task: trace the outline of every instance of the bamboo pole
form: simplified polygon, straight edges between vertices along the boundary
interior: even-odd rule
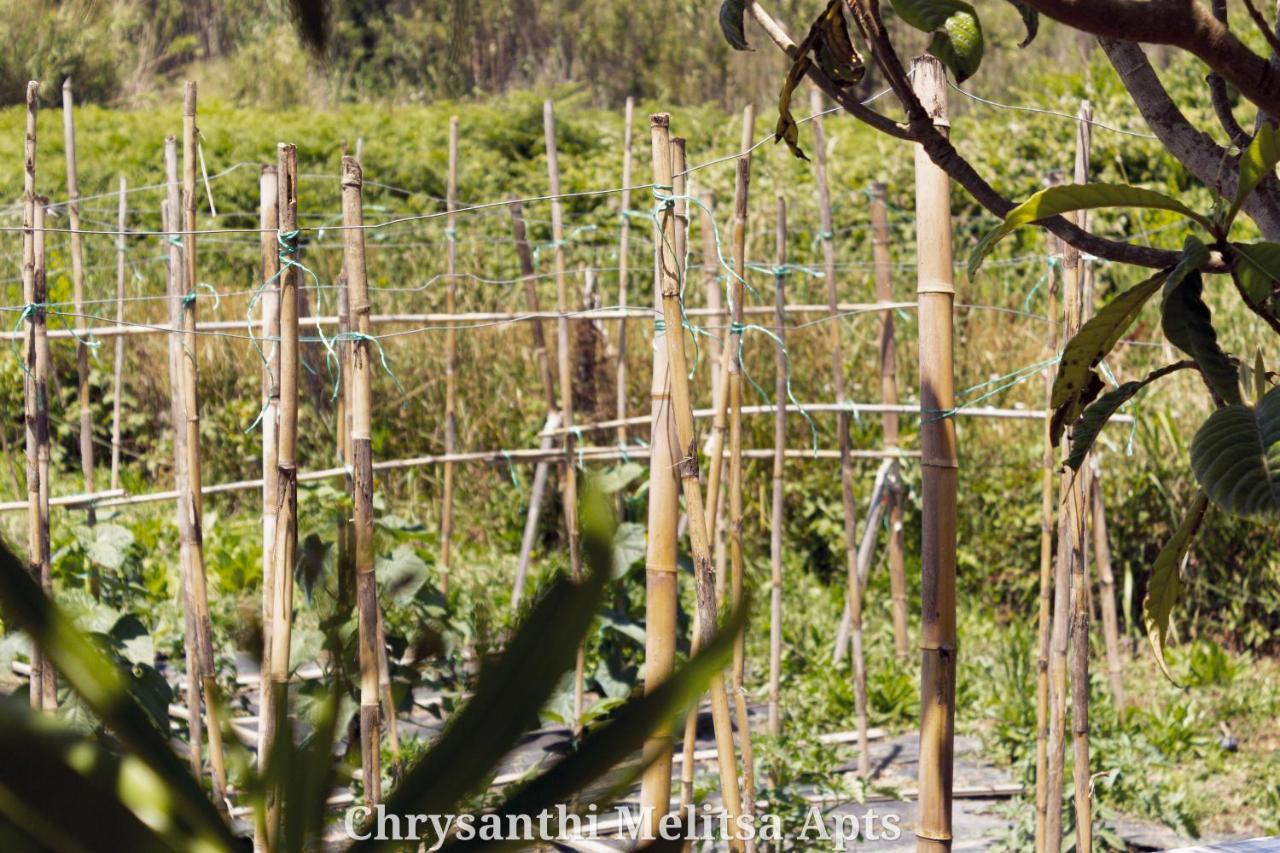
[[[629,96],[625,100],[623,137],[622,182],[618,260],[618,304],[625,309],[628,304],[630,221],[634,98]],[[617,333],[617,358],[615,372],[616,417],[621,421],[627,418],[628,383],[627,368],[627,322],[620,318]],[[617,429],[617,440],[619,445],[624,446],[628,443],[627,427],[622,423]]]
[[[559,198],[561,193],[557,154],[555,118],[552,102],[546,101],[544,105],[544,136],[547,159],[554,252],[554,271],[557,288],[557,356],[561,398],[560,415],[565,428],[562,497],[565,528],[569,546],[571,571],[575,579],[581,577],[581,561],[579,553],[577,511],[577,476],[574,452],[576,437],[573,431],[573,387],[570,365],[570,337],[568,284],[566,279],[562,207]],[[575,662],[574,693],[574,732],[580,731],[584,694],[584,649],[580,645]]]
[[[702,492],[699,480],[698,456],[684,342],[680,298],[681,273],[679,256],[670,250],[677,246],[674,203],[659,204],[659,227],[656,252],[664,320],[671,405],[676,427],[675,456],[686,507],[700,623],[698,640],[700,645],[710,644],[716,629],[716,607],[713,573]],[[732,826],[741,809],[728,701],[721,672],[710,678],[709,688],[719,761],[722,798]],[[669,134],[669,114],[655,114],[650,117],[652,148],[652,181],[659,192],[672,191],[673,181]],[[732,831],[731,848],[738,849],[741,845]],[[677,514],[673,505],[671,515]]]
[[[262,658],[259,676],[259,710],[261,723],[257,728],[257,765],[259,772],[265,770],[268,726],[266,712],[271,690],[271,654],[274,619],[273,598],[275,583],[273,552],[275,537],[277,494],[277,433],[280,398],[280,347],[264,344],[262,374],[263,411],[261,420],[262,442],[262,627]],[[259,212],[262,288],[261,301],[261,323],[264,337],[275,341],[279,336],[279,280],[277,170],[275,165],[264,164],[261,168],[259,186]],[[270,836],[265,810],[255,810],[254,850],[260,853],[267,850]]]
[[[1054,371],[1046,369],[1045,406],[1043,422],[1042,496],[1037,656],[1036,778],[1035,799],[1036,808],[1035,829],[1035,848],[1038,853],[1044,853],[1046,840],[1048,805],[1049,677],[1049,661],[1051,644],[1054,550],[1054,484],[1057,465],[1057,449],[1051,441],[1052,412],[1050,405]],[[1047,303],[1048,327],[1048,348],[1054,356],[1058,356],[1058,281],[1057,266],[1050,268]]]
[[[1083,466],[1072,480],[1071,503],[1068,514],[1073,542],[1071,571],[1073,615],[1071,627],[1072,655],[1072,713],[1073,771],[1077,847],[1081,850],[1092,850],[1093,815],[1089,750],[1089,635],[1091,612],[1091,595],[1087,569],[1087,543],[1086,528],[1089,511],[1087,503],[1092,491],[1089,466]],[[1066,264],[1075,268],[1075,290],[1067,293],[1066,305],[1069,334],[1076,335],[1084,321],[1084,298],[1083,263],[1079,251],[1068,245]],[[1075,158],[1074,181],[1078,184],[1087,183],[1089,170],[1092,111],[1088,102],[1083,100],[1078,115]],[[1086,227],[1086,212],[1077,213],[1080,227]]]
[[[38,94],[38,82],[29,81],[26,93],[26,123],[24,147],[24,169],[22,263],[21,270],[26,319],[24,362],[24,425],[27,468],[29,570],[34,581],[43,587],[44,566],[49,563],[48,515],[44,511],[39,449],[47,445],[48,422],[47,409],[47,377],[41,382],[40,340],[46,340],[44,299],[37,289],[36,258],[37,217],[43,226],[43,213],[35,191]],[[32,643],[29,685],[30,706],[37,711],[43,708],[43,671],[46,665],[42,651]]]
[[[858,772],[864,776],[870,775],[865,660],[863,645],[862,590],[858,580],[857,563],[857,509],[854,495],[852,463],[846,455],[841,462],[841,489],[843,508],[843,526],[846,563],[846,593],[850,618],[855,705],[859,738]],[[817,186],[820,215],[821,238],[830,312],[833,322],[829,324],[832,378],[837,404],[845,403],[844,358],[840,323],[834,321],[839,315],[832,218],[826,168],[826,143],[821,111],[823,102],[817,89],[811,91],[811,112],[816,114],[813,123],[815,146],[815,181]],[[843,453],[850,447],[850,415],[846,410],[837,414],[837,443]],[[779,535],[780,519],[775,515],[775,536]],[[783,316],[779,314],[779,329],[783,329]],[[785,384],[779,390],[785,393]],[[781,509],[775,505],[775,514]]]
[[[787,362],[783,343],[779,342],[775,355],[775,396],[777,404],[774,423],[774,440],[775,452],[772,471],[772,491],[770,551],[771,574],[769,704],[768,715],[770,732],[776,736],[781,733],[780,691],[782,640],[783,550],[784,509],[784,457],[786,445]],[[785,303],[785,275],[782,268],[786,261],[786,211],[784,198],[780,194],[777,200],[775,298],[776,313],[775,330],[781,341],[785,340],[785,316],[780,309]]]
[[[1102,474],[1097,455],[1091,457],[1092,469],[1090,506],[1094,552],[1099,572],[1099,582],[1104,639],[1108,664],[1108,675],[1117,712],[1122,712],[1127,705],[1123,677],[1122,653],[1120,646],[1114,575],[1111,561],[1102,485]]]
[[[79,409],[78,440],[81,467],[85,492],[94,492],[94,455],[89,377],[89,349],[87,343],[89,332],[85,317],[85,286],[82,236],[80,232],[80,210],[74,117],[74,99],[70,77],[62,85],[64,143],[67,189],[67,207],[74,310],[76,314],[75,327],[77,333],[76,352]],[[100,598],[100,580],[97,565],[90,565],[90,586],[95,598]],[[93,526],[96,521],[95,511],[91,506],[86,512],[88,526]]]
[[[114,343],[112,394],[111,461],[110,486],[112,490],[119,489],[120,475],[121,428],[121,400],[124,356],[124,337],[117,337]],[[127,246],[124,233],[127,226],[127,182],[125,176],[121,174],[119,182],[117,229],[120,233],[117,238],[116,325],[123,324],[127,257]]]
[[[950,851],[952,839],[951,818],[956,672],[955,566],[958,461],[954,418],[934,416],[921,420],[922,471],[921,480],[922,510],[921,729],[919,755],[919,824],[917,830],[918,851]],[[955,292],[952,274],[949,180],[918,144],[915,149],[921,413],[949,413],[954,407],[953,372],[953,317]],[[948,132],[945,71],[939,60],[927,55],[912,61],[913,87],[934,126],[944,134]]]
[[[546,339],[535,281],[535,269],[528,241],[521,202],[513,196],[509,204],[514,238],[524,286],[527,310],[536,317],[530,323],[534,359],[540,375],[547,410],[546,429],[554,429],[560,425],[555,380],[547,350]],[[538,462],[535,470],[513,587],[512,608],[518,610],[521,602],[536,538],[550,467],[548,461]],[[541,438],[541,449],[548,451],[553,447],[554,437],[548,434]],[[624,426],[619,428],[623,435],[626,431]]]
[[[293,591],[293,567],[297,544],[297,472],[296,461],[299,369],[298,299],[298,273],[295,256],[298,250],[297,215],[297,148],[290,144],[279,144],[277,151],[278,252],[282,266],[279,278],[279,403],[277,452],[275,534],[272,550],[274,588],[272,594],[271,664],[269,701],[263,710],[263,724],[267,729],[265,751],[269,756],[277,733],[287,734],[289,668]],[[273,846],[278,834],[282,792],[277,786],[268,799],[269,843]]]
[[[175,523],[179,533],[179,552],[181,575],[180,605],[184,620],[183,644],[186,669],[186,695],[188,710],[188,746],[193,775],[199,780],[203,775],[203,721],[200,711],[200,676],[196,609],[193,602],[192,557],[193,534],[190,528],[190,512],[184,511],[183,502],[189,500],[186,443],[186,406],[182,389],[181,352],[181,308],[179,300],[182,289],[182,245],[179,239],[172,237],[168,240],[167,294],[170,325],[173,330],[168,339],[168,352],[174,451]],[[179,223],[180,193],[178,177],[176,142],[171,135],[164,141],[164,161],[167,194],[161,206],[162,227],[171,234],[182,229]]]
[[[741,387],[738,374],[738,398],[733,400],[734,375],[740,373],[740,331],[741,325],[744,288],[741,280],[734,275],[728,286],[732,317],[737,325],[732,325],[718,365],[721,378],[713,393],[713,426],[707,448],[709,466],[708,481],[707,528],[714,531],[720,527],[722,498],[721,478],[725,460],[723,450],[727,434],[730,444],[728,498],[730,512],[729,557],[732,572],[741,573]],[[745,270],[745,244],[751,158],[749,153],[743,153],[736,161],[733,254],[734,270]],[[696,746],[697,709],[686,718],[682,750],[680,805],[683,810],[693,801],[694,765],[692,756]],[[723,601],[725,581],[723,537],[716,542],[715,605],[717,609]],[[754,125],[754,107],[749,103],[743,110],[742,151],[748,152]],[[704,215],[704,257],[707,251],[706,238],[711,236],[714,250],[714,224],[708,203]],[[700,632],[700,614],[695,609],[693,630],[695,641]],[[738,436],[737,451],[733,450],[733,431],[736,427]],[[733,512],[736,489],[738,513]],[[735,463],[738,479],[734,480]],[[686,317],[692,309],[685,308]]]
[[[890,471],[888,555],[895,644],[895,650],[899,659],[906,659],[910,653],[908,630],[908,610],[903,527],[903,488],[898,464],[893,464]],[[892,301],[892,268],[885,185],[874,181],[871,186],[870,214],[872,226],[873,261],[877,300],[887,303]],[[882,402],[891,406],[898,404],[897,363],[894,316],[891,308],[880,311],[881,330],[879,358]],[[897,449],[899,442],[899,418],[897,412],[886,412],[883,421],[883,445],[886,450]]]
[[[224,804],[227,787],[221,728],[218,721],[220,701],[216,678],[202,536],[203,505],[200,442],[200,408],[197,383],[196,292],[196,242],[197,168],[196,83],[188,81],[185,87],[183,115],[183,169],[182,186],[185,293],[182,302],[183,335],[180,368],[185,402],[188,506],[178,511],[190,513],[193,601],[197,630],[199,667],[206,714],[212,778],[216,803]]]
[[[357,609],[359,628],[361,754],[366,804],[371,807],[380,802],[380,752],[381,734],[378,651],[379,644],[377,587],[374,570],[373,513],[373,476],[371,442],[370,338],[369,305],[365,268],[362,204],[362,173],[359,163],[353,157],[344,157],[342,176],[343,221],[345,229],[344,264],[347,272],[353,320],[352,397],[352,427],[351,444],[354,463],[354,523],[357,579]]]
[[[33,496],[34,524],[31,532],[32,548],[32,565],[40,586],[46,597],[52,598],[51,552],[49,515],[50,469],[50,444],[48,391],[50,360],[44,307],[47,301],[47,280],[44,229],[47,200],[41,196],[32,196],[32,256],[30,296],[27,300],[31,319],[29,356],[26,369],[31,372],[30,393],[32,404],[28,440],[34,439],[34,465],[28,468],[29,490],[31,482],[37,484]],[[49,713],[57,711],[56,672],[51,661],[40,652],[40,667],[33,670],[32,706]],[[29,117],[34,119],[34,101],[29,101]],[[34,186],[34,157],[32,157],[32,181]],[[37,658],[33,648],[32,660]]]
[[[446,222],[446,314],[453,315],[456,311],[456,227],[458,136],[458,117],[452,116],[449,122],[446,204],[447,213]],[[445,451],[448,455],[457,451],[456,389],[457,343],[456,326],[451,322],[446,325],[445,340],[446,363],[445,370]],[[443,469],[443,504],[440,529],[440,584],[442,593],[447,594],[452,558],[451,542],[454,528],[454,466],[447,462]]]

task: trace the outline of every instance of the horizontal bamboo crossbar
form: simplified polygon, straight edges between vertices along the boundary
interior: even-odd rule
[[[385,460],[372,463],[375,472],[428,466],[445,463],[529,464],[563,461],[563,450],[517,449],[508,451],[485,451],[430,455],[396,460]],[[171,490],[129,495],[118,489],[90,494],[77,494],[51,500],[51,505],[68,506],[72,508],[128,506],[176,499],[178,492]],[[606,461],[648,457],[649,447],[641,445],[628,446],[585,446],[577,448],[575,453],[581,461]],[[201,492],[206,495],[260,489],[263,482],[261,478],[204,485]],[[318,481],[349,476],[350,470],[347,466],[300,472],[296,477],[299,482]],[[918,451],[905,450],[893,451],[869,449],[851,451],[855,458],[878,459],[919,457]],[[839,451],[794,449],[786,453],[789,459],[839,459]],[[773,449],[750,449],[742,451],[749,458],[772,458]],[[0,503],[0,512],[27,510],[27,502]]]
[[[491,312],[371,314],[368,321],[375,325],[423,324],[451,324],[464,327],[468,324],[485,323],[497,325],[538,320],[554,320],[564,316],[575,319],[657,319],[656,313],[652,308],[632,307],[628,308],[605,307],[562,313],[556,311],[518,312]],[[178,331],[162,324],[139,324],[104,326],[88,330],[87,337],[104,338],[168,334]],[[222,320],[199,322],[196,327],[196,333],[224,333],[250,329],[261,330],[261,320]],[[838,306],[839,313],[850,315],[916,307],[914,302],[872,302],[868,303],[844,303]],[[299,327],[337,326],[337,316],[299,317]],[[786,308],[788,314],[823,314],[829,312],[829,307],[824,305],[795,304]],[[718,316],[724,312],[693,306],[684,312],[690,317]],[[76,333],[74,329],[51,329],[47,333],[50,340],[73,338]],[[750,315],[772,313],[773,309],[762,306],[743,306],[744,313]],[[0,340],[22,340],[25,331],[7,331],[0,334]]]

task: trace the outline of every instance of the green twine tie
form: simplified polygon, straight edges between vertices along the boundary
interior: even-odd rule
[[[730,326],[730,335],[738,335],[738,357],[741,371],[767,405],[770,400],[769,396],[747,371],[743,351],[743,333],[752,330],[761,332],[771,339],[784,357],[786,398],[807,422],[811,433],[813,456],[817,458],[818,444],[818,436],[815,421],[794,395],[792,387],[792,374],[790,354],[782,338],[767,328],[757,324],[743,324],[734,320]],[[779,400],[776,405],[782,405]]]

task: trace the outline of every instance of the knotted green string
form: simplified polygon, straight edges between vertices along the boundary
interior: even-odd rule
[[[516,466],[508,450],[502,449],[500,452],[507,464],[509,476],[514,487],[523,495],[524,489],[522,484],[518,477],[516,470]]]
[[[1060,354],[1051,358],[1025,366],[1009,373],[993,378],[969,387],[960,392],[960,396],[964,397],[980,389],[995,385],[989,391],[971,400],[966,401],[952,408],[944,410],[932,409],[922,409],[922,414],[931,414],[936,416],[924,420],[923,423],[932,423],[955,416],[958,412],[978,404],[1037,375],[1045,368],[1058,363],[1061,358]]]
[[[766,327],[756,324],[744,324],[734,320],[730,326],[730,334],[738,336],[738,357],[741,371],[767,405],[770,401],[769,396],[750,374],[746,367],[743,351],[743,342],[744,332],[752,330],[761,332],[772,340],[783,356],[784,362],[786,398],[808,423],[811,433],[813,455],[816,459],[818,448],[818,434],[814,420],[794,395],[792,387],[792,374],[790,354],[782,338]]]

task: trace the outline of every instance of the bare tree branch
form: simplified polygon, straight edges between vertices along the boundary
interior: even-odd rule
[[[1280,74],[1267,59],[1256,54],[1231,33],[1204,5],[1196,0],[1026,0],[1027,4],[1042,14],[1085,32],[1110,39],[1176,46],[1194,54],[1269,115],[1280,116]]]
[[[1141,47],[1131,42],[1103,38],[1100,43],[1128,92],[1149,126],[1169,153],[1200,181],[1223,197],[1230,198],[1235,194],[1238,172],[1237,159],[1190,123],[1167,93]],[[1280,240],[1280,181],[1271,175],[1261,183],[1244,205],[1244,210],[1256,223],[1268,240]]]
[[[1210,91],[1212,104],[1219,123],[1235,147],[1244,148],[1252,138],[1243,129],[1233,114],[1225,80],[1216,71],[1210,71],[1206,79]],[[1212,10],[1214,17],[1229,28],[1226,0],[1212,0]]]
[[[1280,40],[1260,12],[1254,5],[1252,0],[1244,0],[1244,3],[1255,25],[1267,41],[1271,48],[1273,54],[1280,54]]]

